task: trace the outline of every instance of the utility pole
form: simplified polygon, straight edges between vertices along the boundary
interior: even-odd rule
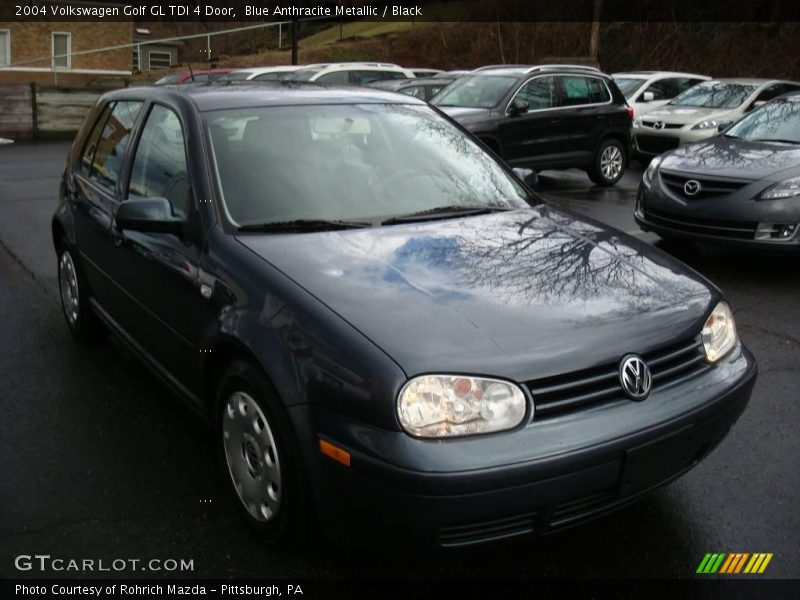
[[[599,47],[600,37],[600,22],[602,10],[603,0],[594,0],[593,15],[591,30],[589,54],[594,63],[598,64]]]
[[[298,48],[297,25],[297,19],[292,17],[291,25],[292,47],[292,60],[291,65],[298,65]]]

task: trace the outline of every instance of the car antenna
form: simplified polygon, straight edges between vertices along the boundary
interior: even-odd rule
[[[191,64],[187,61],[187,65],[190,72],[190,77],[192,82],[195,82],[195,79],[193,71]]]

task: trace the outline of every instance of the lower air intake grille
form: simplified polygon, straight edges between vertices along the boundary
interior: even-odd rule
[[[453,526],[440,528],[437,536],[439,545],[443,547],[452,547],[463,546],[528,534],[534,532],[534,524],[537,513],[533,512],[495,520],[478,522],[466,525]]]

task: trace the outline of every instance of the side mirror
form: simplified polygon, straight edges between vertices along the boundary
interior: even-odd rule
[[[717,132],[721,133],[728,129],[732,124],[732,122],[729,122],[725,123],[720,123],[717,128]]]
[[[644,91],[639,101],[642,102],[652,102],[654,99],[654,93],[651,91]]]
[[[528,112],[529,106],[528,102],[519,99],[515,99],[512,103],[509,108],[509,114],[512,116],[517,116]]]
[[[185,236],[186,230],[186,221],[175,218],[172,214],[172,209],[168,200],[161,197],[153,197],[149,198],[129,198],[120,204],[115,214],[115,227],[119,230],[125,229],[144,232],[173,234],[179,237]]]
[[[532,189],[536,189],[538,182],[538,176],[537,172],[530,169],[524,168],[514,168],[513,171],[528,187]]]

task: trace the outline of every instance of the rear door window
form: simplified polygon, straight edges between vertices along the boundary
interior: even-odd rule
[[[130,139],[130,134],[143,103],[139,101],[119,101],[114,107],[105,123],[96,145],[89,178],[111,192],[114,190],[122,167],[126,149]]]
[[[336,71],[321,75],[316,81],[320,83],[347,84],[350,83],[350,77],[348,71]]]
[[[91,171],[92,164],[99,139],[106,121],[113,107],[113,102],[106,105],[99,115],[94,125],[92,130],[87,139],[81,156],[79,169],[81,174],[88,177]]]
[[[607,87],[603,81],[598,78],[575,75],[560,76],[562,95],[562,102],[563,106],[576,106],[609,102],[611,98]]]
[[[374,70],[361,70],[352,72],[353,80],[356,85],[365,85],[376,81],[400,79],[405,79],[404,75],[399,72]]]

